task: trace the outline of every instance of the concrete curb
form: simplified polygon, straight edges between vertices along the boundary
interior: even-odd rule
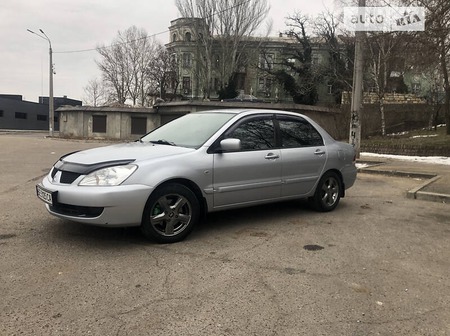
[[[375,170],[368,168],[359,168],[358,172],[364,173],[385,175],[392,176],[396,176],[413,178],[428,179],[424,183],[406,192],[406,197],[410,199],[415,199],[450,204],[450,195],[430,192],[423,191],[424,188],[437,181],[442,177],[440,175],[432,174],[399,171],[387,170]]]
[[[373,170],[369,168],[360,168],[359,167],[358,172],[374,174],[403,177],[422,179],[429,179],[433,178],[437,176],[436,174],[431,174],[423,173],[411,172],[392,170]]]
[[[435,182],[441,178],[442,177],[438,175],[428,180],[430,181],[427,181],[423,184],[407,192],[406,197],[412,199],[416,199],[430,201],[450,204],[450,195],[445,194],[437,193],[422,191],[422,189]]]

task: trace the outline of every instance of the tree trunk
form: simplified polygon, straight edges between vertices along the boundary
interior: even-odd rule
[[[450,87],[447,86],[445,90],[445,101],[444,106],[445,114],[446,130],[446,134],[449,135],[450,135]]]
[[[446,40],[445,36],[441,37],[440,46],[440,54],[441,68],[443,76],[444,82],[445,97],[444,104],[444,111],[446,126],[446,134],[450,136],[450,90],[449,75],[447,65],[446,56]]]
[[[384,101],[384,95],[379,98],[379,106],[381,121],[381,132],[383,137],[386,136],[386,123],[385,118]]]

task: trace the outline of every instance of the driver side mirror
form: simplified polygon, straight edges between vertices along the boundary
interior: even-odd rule
[[[228,138],[221,141],[220,142],[220,150],[224,152],[233,152],[240,151],[241,149],[241,141],[240,139],[232,138]]]

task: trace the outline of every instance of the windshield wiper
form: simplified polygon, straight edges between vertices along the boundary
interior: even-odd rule
[[[172,142],[162,139],[155,141],[149,141],[150,143],[159,144],[166,145],[175,146],[177,145],[173,142]]]

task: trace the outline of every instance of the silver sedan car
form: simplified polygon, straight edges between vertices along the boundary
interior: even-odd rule
[[[115,145],[76,152],[61,157],[41,183],[36,186],[37,196],[44,202],[49,213],[60,218],[83,223],[102,226],[140,226],[144,235],[160,243],[169,243],[182,240],[189,234],[205,213],[272,202],[303,198],[309,199],[317,211],[330,211],[336,208],[346,189],[352,186],[356,180],[355,151],[351,145],[336,141],[316,123],[306,116],[289,112],[253,109],[249,110],[216,110],[187,114],[152,131],[135,142]]]

